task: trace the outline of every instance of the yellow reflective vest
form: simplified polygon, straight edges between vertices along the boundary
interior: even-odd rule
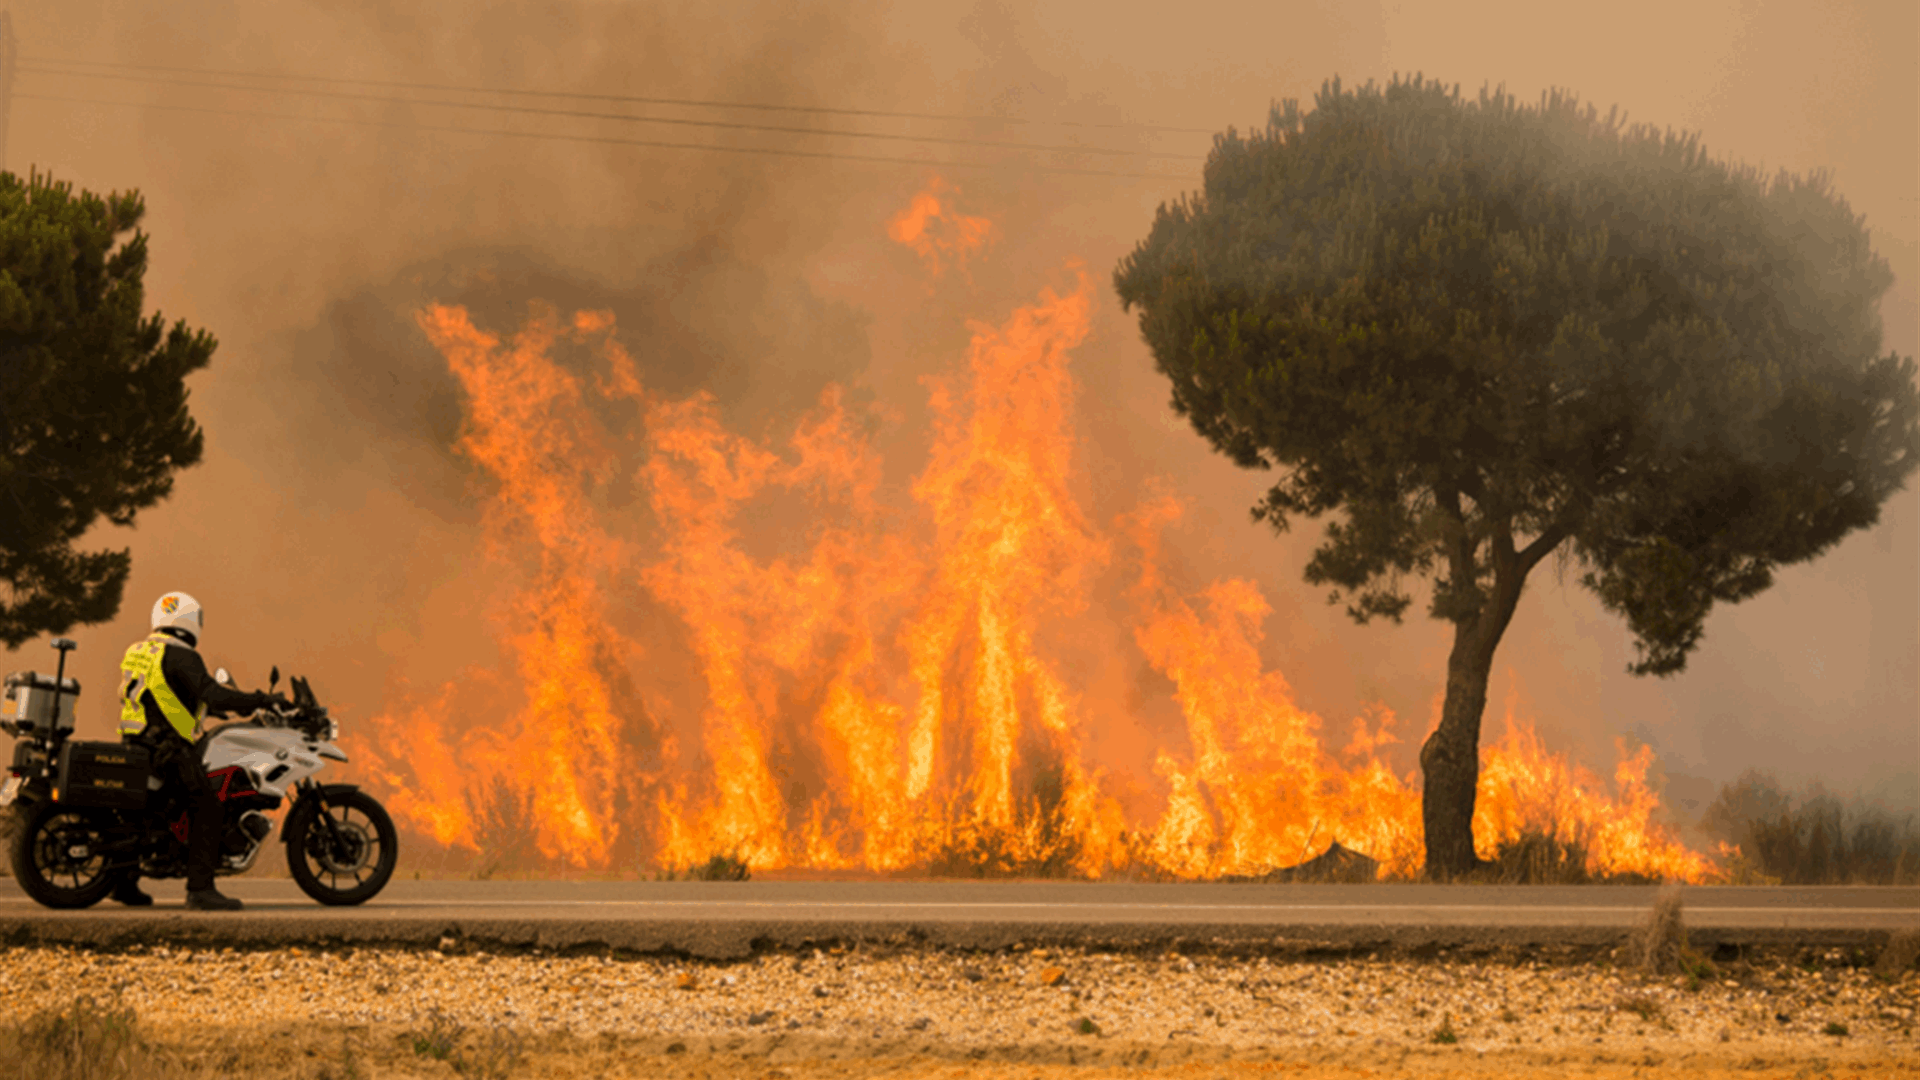
[[[156,633],[130,647],[122,660],[120,692],[122,710],[119,731],[122,736],[135,736],[144,732],[148,723],[147,701],[151,701],[181,737],[191,741],[206,711],[203,705],[198,714],[188,709],[165,679],[162,668],[167,646],[187,647],[167,635]]]

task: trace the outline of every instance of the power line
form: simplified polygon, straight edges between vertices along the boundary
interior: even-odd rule
[[[691,150],[870,163],[903,164],[950,169],[1001,169],[1009,166],[995,163],[863,155],[772,148],[683,143],[555,133],[472,128],[216,108],[63,97],[16,92],[12,98],[58,103],[133,108],[227,116],[275,119],[441,133],[489,136],[648,148]],[[1193,178],[1164,173],[1139,173],[1022,165],[1023,171],[1053,174],[1189,182]]]
[[[469,92],[702,108],[715,108],[934,121],[1069,127],[1115,130],[1132,130],[1184,134],[1215,134],[1211,129],[1160,125],[1041,120],[1025,118],[801,106],[775,104],[507,88],[460,84],[416,83],[203,68],[132,64],[22,56],[20,62],[245,78],[371,86],[399,89]]]
[[[727,130],[865,139],[898,142],[929,143],[982,148],[1189,161],[1205,161],[1204,156],[1125,150],[1121,149],[913,135],[665,117],[650,117],[576,110],[388,96],[340,91],[242,86],[148,76],[64,72],[23,66],[20,73],[186,86],[382,104],[406,104],[490,112]]]

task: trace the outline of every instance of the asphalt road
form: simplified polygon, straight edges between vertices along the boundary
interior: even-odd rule
[[[178,882],[149,883],[159,902],[149,910],[124,909],[110,903],[82,912],[52,912],[36,906],[9,880],[0,881],[0,941],[120,945],[141,941],[249,944],[309,942],[420,945],[466,940],[508,947],[609,947],[723,957],[831,941],[868,941],[993,948],[1017,942],[1122,947],[1192,944],[1329,952],[1493,951],[1567,946],[1589,950],[1616,945],[1646,920],[1657,891],[1654,887],[1537,887],[1386,885],[1204,885],[1029,882],[538,882],[396,881],[377,899],[359,908],[325,908],[306,899],[289,880],[239,878],[224,880],[221,887],[249,904],[240,914],[187,912]],[[1875,945],[1896,929],[1920,929],[1920,887],[1776,888],[1696,887],[1683,891],[1685,922],[1698,945],[1714,947]]]

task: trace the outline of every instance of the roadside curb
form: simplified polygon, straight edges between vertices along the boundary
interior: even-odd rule
[[[875,951],[996,951],[1029,947],[1070,948],[1093,952],[1159,952],[1332,961],[1357,959],[1577,963],[1611,960],[1638,932],[1616,926],[1276,925],[1179,922],[1096,926],[1060,921],[929,922],[922,920],[647,920],[304,916],[292,920],[267,913],[191,913],[161,909],[138,912],[43,913],[29,918],[0,918],[0,941],[10,947],[67,946],[118,952],[139,946],[257,949],[292,947],[433,949],[444,952],[537,950],[675,955],[718,962],[814,948],[849,947]],[[1803,962],[1814,957],[1857,964],[1873,964],[1891,934],[1882,929],[1703,927],[1687,931],[1693,949],[1719,963],[1766,958]]]

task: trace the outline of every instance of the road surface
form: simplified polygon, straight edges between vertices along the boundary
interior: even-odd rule
[[[123,946],[132,942],[435,945],[449,938],[506,947],[599,947],[723,957],[830,942],[880,942],[994,949],[1017,942],[1129,948],[1188,945],[1340,954],[1474,952],[1609,948],[1645,921],[1657,889],[1631,886],[1225,885],[1028,882],[723,882],[396,881],[376,900],[357,908],[327,908],[307,900],[289,880],[239,878],[222,881],[222,888],[248,902],[240,914],[187,912],[178,882],[148,883],[159,902],[149,910],[124,909],[109,903],[81,912],[52,912],[35,905],[9,880],[0,881],[0,941]],[[1920,929],[1920,887],[1697,887],[1684,890],[1684,920],[1698,948],[1878,946],[1892,930]]]

